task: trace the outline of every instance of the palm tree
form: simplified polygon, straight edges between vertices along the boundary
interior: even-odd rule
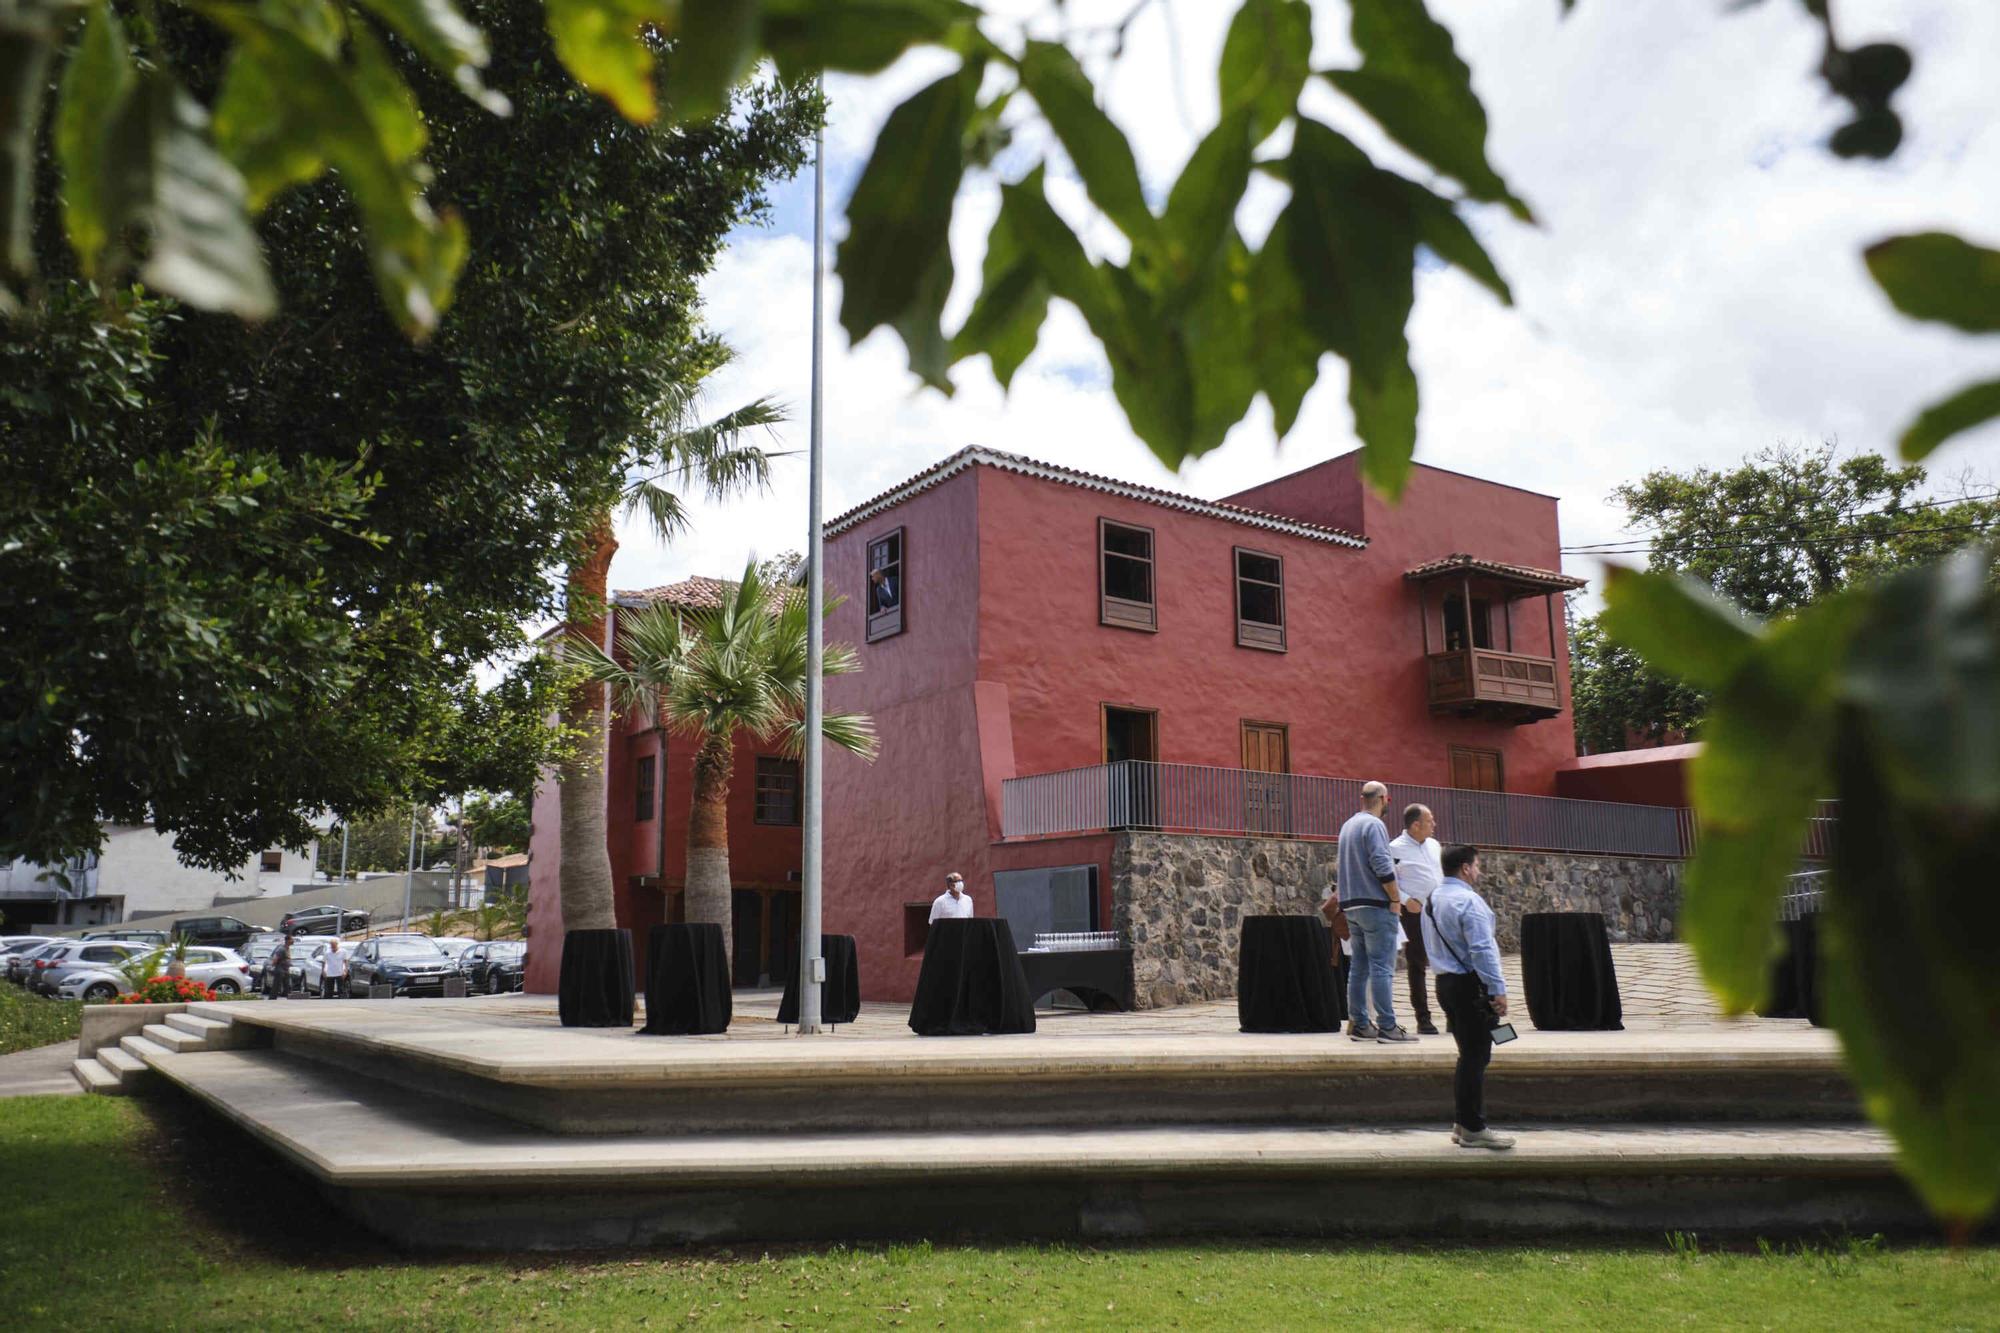
[[[595,683],[609,688],[620,709],[632,711],[697,744],[685,873],[686,919],[722,925],[725,947],[732,947],[727,805],[737,735],[746,731],[796,756],[803,748],[811,595],[769,582],[752,560],[729,601],[715,611],[687,612],[660,605],[622,619],[616,657],[585,641],[575,647]],[[871,761],[878,750],[872,720],[859,713],[826,713],[821,730],[826,741]],[[860,662],[851,644],[827,644],[823,654],[823,675],[829,677],[858,671]],[[829,614],[840,601],[828,598],[819,614]]]
[[[783,421],[783,412],[770,398],[759,399],[709,422],[696,424],[702,382],[733,359],[728,348],[713,343],[709,354],[686,378],[667,389],[627,460],[617,491],[609,497],[567,574],[567,643],[597,646],[605,643],[608,569],[618,546],[613,524],[615,510],[644,517],[661,540],[669,540],[687,526],[684,494],[695,488],[716,499],[767,485],[772,455],[743,439],[748,432]],[[616,924],[612,877],[605,828],[605,687],[587,674],[571,691],[560,718],[572,741],[569,756],[558,767],[560,822],[560,896],[564,930],[613,928]]]

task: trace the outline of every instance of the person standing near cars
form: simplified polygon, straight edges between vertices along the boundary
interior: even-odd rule
[[[322,998],[347,998],[349,994],[348,969],[348,959],[341,950],[339,936],[331,937],[322,959]]]
[[[1452,1140],[1461,1147],[1503,1150],[1514,1147],[1514,1139],[1488,1130],[1483,1111],[1483,1078],[1492,1053],[1494,1024],[1509,1011],[1492,910],[1475,889],[1480,877],[1477,848],[1457,844],[1443,852],[1443,880],[1430,899],[1421,921],[1436,977],[1438,998],[1459,1052],[1453,1083],[1455,1111]]]
[[[290,969],[291,937],[286,933],[281,938],[266,963],[268,981],[265,990],[266,999],[288,999],[290,992]]]

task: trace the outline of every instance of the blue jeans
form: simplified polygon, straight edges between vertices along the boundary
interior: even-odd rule
[[[1346,908],[1352,957],[1349,977],[1348,1002],[1350,1019],[1358,1026],[1386,1029],[1398,1026],[1393,1004],[1394,972],[1399,930],[1396,913],[1387,908],[1362,905]],[[1371,995],[1374,1018],[1369,1017]]]

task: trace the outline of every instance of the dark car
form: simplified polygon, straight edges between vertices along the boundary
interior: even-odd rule
[[[424,936],[395,936],[364,941],[353,950],[349,967],[351,984],[389,984],[397,996],[423,994],[442,995],[446,979],[458,975],[458,968],[449,955]]]
[[[518,941],[496,941],[475,944],[460,954],[460,968],[467,980],[469,991],[499,994],[519,989],[526,950],[525,943]]]
[[[280,924],[282,930],[294,934],[332,934],[367,929],[371,919],[369,912],[328,904],[302,908],[286,914]]]
[[[232,916],[206,916],[180,919],[173,922],[172,933],[176,938],[185,937],[190,943],[234,949],[238,948],[261,929]]]

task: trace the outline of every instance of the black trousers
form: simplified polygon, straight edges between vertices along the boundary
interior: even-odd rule
[[[1454,1076],[1455,1124],[1467,1130],[1484,1130],[1483,1078],[1492,1053],[1492,1008],[1482,999],[1482,987],[1476,976],[1441,971],[1436,978],[1439,1003],[1445,1012],[1459,1054]]]
[[[1419,1026],[1433,1026],[1434,1022],[1429,1002],[1427,982],[1427,956],[1423,937],[1421,913],[1404,912],[1400,918],[1407,938],[1404,954],[1409,981],[1410,1000],[1415,1018]]]
[[[349,998],[349,975],[330,976],[322,974],[322,998]]]

